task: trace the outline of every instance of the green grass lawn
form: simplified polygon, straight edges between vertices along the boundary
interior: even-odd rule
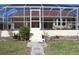
[[[0,41],[0,55],[24,55],[29,54],[29,48],[26,47],[26,42],[24,41]]]
[[[48,42],[48,46],[49,47],[45,48],[45,54],[48,55],[75,55],[79,54],[79,41],[67,40],[69,41],[65,40],[67,41],[61,41],[63,40],[59,41],[55,40],[57,41],[50,41]]]

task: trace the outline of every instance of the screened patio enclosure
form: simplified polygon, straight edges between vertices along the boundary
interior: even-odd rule
[[[0,30],[15,30],[19,29],[23,26],[29,27],[32,28],[38,28],[42,30],[78,30],[79,28],[79,5],[77,5],[71,4],[73,5],[66,4],[60,5],[62,4],[3,4],[1,5],[0,6]]]

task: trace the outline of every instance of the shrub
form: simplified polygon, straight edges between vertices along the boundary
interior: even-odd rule
[[[20,27],[19,33],[21,41],[22,40],[29,40],[30,32],[30,28],[28,27],[22,27],[21,29]]]

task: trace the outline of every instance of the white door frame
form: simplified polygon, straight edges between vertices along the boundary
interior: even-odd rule
[[[39,27],[36,28],[38,29],[41,29],[41,9],[30,9],[30,29],[37,29],[32,27],[32,11],[39,11]]]

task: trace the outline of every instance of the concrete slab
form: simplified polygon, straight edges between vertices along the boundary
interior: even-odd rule
[[[52,36],[77,36],[78,35],[79,37],[79,30],[41,30],[41,31],[44,36],[44,32],[48,33],[47,34],[47,35]]]
[[[1,32],[1,37],[10,37],[9,32],[6,30],[2,31]]]
[[[31,33],[33,34],[30,38],[29,40],[32,42],[43,42],[44,39],[42,39],[42,34],[40,29],[38,28],[32,28],[30,32]]]

